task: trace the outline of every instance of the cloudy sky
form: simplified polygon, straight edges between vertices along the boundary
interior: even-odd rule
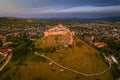
[[[78,17],[87,18],[91,17],[92,18],[96,17],[113,16],[120,16],[120,0],[0,0],[0,17],[8,16],[21,17],[31,17],[46,18],[69,17]]]

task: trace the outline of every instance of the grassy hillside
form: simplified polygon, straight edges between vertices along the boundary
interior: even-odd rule
[[[60,68],[55,65],[54,64],[50,66],[49,63],[49,61],[39,56],[33,54],[29,54],[22,62],[20,61],[13,62],[11,61],[5,68],[1,73],[0,71],[0,80],[112,80],[111,72],[109,71],[105,73],[102,75],[88,77],[81,75],[65,70],[64,72],[60,72]],[[107,68],[108,66],[102,61],[98,52],[99,51],[97,51],[88,45],[84,42],[75,37],[74,38],[74,42],[72,46],[60,48],[61,49],[57,50],[53,53],[45,53],[45,55],[49,57],[58,63],[64,66],[81,72],[86,73],[93,73],[100,72]],[[46,43],[48,44],[40,44],[36,46],[47,46],[51,44]],[[41,42],[43,42],[46,40],[44,39],[49,40],[49,39],[43,38]],[[53,46],[52,43],[51,46]],[[37,43],[38,44],[38,40]]]
[[[63,47],[69,45],[70,39],[70,35],[68,34],[64,35],[55,35],[44,37],[43,38],[36,41],[36,46],[38,46],[42,48],[43,49],[49,47]]]

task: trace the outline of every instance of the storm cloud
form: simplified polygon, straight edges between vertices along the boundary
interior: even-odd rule
[[[67,16],[67,17],[71,16],[70,17],[74,16],[79,17],[79,14],[84,15],[82,14],[90,15],[94,14],[99,15],[105,15],[107,14],[113,16],[111,15],[115,16],[113,15],[119,15],[120,11],[120,0],[0,0],[0,16],[14,16],[18,17],[16,16],[23,17],[33,17],[37,15],[39,17],[47,17],[45,16],[49,17],[54,15],[55,16],[63,17]],[[69,15],[66,15],[67,14]]]

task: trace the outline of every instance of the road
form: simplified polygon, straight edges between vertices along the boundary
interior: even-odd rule
[[[4,46],[9,45],[14,43],[12,42],[7,42],[2,45]]]
[[[83,73],[69,68],[63,66],[56,62],[50,58],[44,55],[38,54],[40,53],[35,52],[35,54],[45,58],[53,63],[59,67],[65,69],[63,70],[67,70],[81,75],[88,76],[92,76],[104,74],[106,72],[111,68],[111,63],[109,61],[109,67],[103,71],[101,72],[90,74]]]
[[[6,61],[0,69],[1,72],[6,65],[7,65],[10,60],[12,56],[12,54],[11,52],[8,56]]]

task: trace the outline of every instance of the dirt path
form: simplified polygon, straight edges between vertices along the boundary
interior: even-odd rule
[[[92,76],[104,74],[106,72],[111,68],[111,63],[109,61],[109,67],[103,71],[101,72],[90,74],[83,73],[69,68],[63,66],[59,64],[50,58],[44,55],[38,54],[40,53],[35,52],[35,54],[45,58],[53,63],[59,67],[65,69],[63,70],[67,70],[81,75],[88,76]]]
[[[6,65],[7,65],[10,60],[12,56],[12,54],[11,52],[8,56],[6,61],[0,69],[1,72]]]

